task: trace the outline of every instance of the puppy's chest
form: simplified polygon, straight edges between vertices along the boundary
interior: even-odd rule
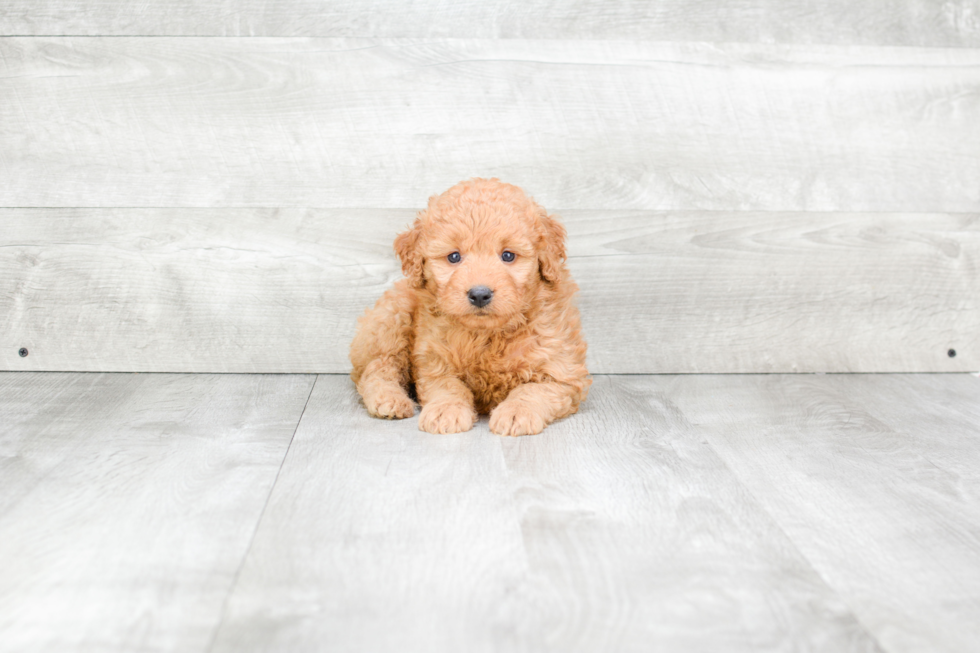
[[[533,355],[533,344],[532,339],[526,337],[510,340],[489,338],[485,339],[474,339],[454,351],[453,362],[459,377],[472,390],[479,412],[486,412],[502,401],[513,388],[523,383],[540,380],[539,366]]]

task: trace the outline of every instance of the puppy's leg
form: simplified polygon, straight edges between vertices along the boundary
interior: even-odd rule
[[[471,429],[476,418],[473,393],[459,379],[452,376],[421,376],[416,382],[416,388],[423,407],[419,417],[419,429],[427,432],[441,434],[465,432]]]
[[[368,411],[371,416],[390,419],[402,419],[414,415],[415,405],[408,395],[403,385],[403,372],[398,362],[390,359],[375,359],[368,364],[356,385]]]
[[[350,350],[350,358],[353,365],[352,377],[368,411],[372,416],[386,418],[406,418],[414,415],[415,405],[406,392],[406,387],[410,379],[410,355],[413,333],[413,314],[415,303],[414,293],[405,282],[399,282],[379,299],[376,305],[362,317]]]
[[[504,401],[491,411],[489,425],[491,431],[497,434],[507,436],[531,435],[539,433],[552,421],[575,412],[581,390],[570,385],[554,382],[523,383],[513,389]]]

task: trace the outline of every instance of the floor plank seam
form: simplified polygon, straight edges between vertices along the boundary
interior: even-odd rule
[[[208,652],[212,651],[225,620],[230,599],[238,584],[240,575],[251,552],[256,536],[269,505],[270,500],[278,482],[281,471],[302,421],[320,375],[315,375],[308,396],[282,458],[275,477],[271,485],[262,509],[257,519],[247,547],[235,572],[232,582],[229,587],[221,609],[220,617],[207,646],[204,650]]]
[[[843,595],[837,587],[831,583],[812,561],[800,548],[795,541],[766,506],[759,499],[750,487],[745,483],[737,472],[712,444],[708,438],[704,438],[703,441],[728,471],[745,493],[758,508],[760,512],[768,517],[799,557],[799,559],[805,561],[814,574],[819,578],[848,611],[867,637],[876,644],[879,650],[886,653],[891,652],[862,619],[853,606]]]

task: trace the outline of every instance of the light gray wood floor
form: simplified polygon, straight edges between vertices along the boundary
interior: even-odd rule
[[[368,418],[345,376],[0,373],[0,651],[759,651],[970,651],[980,639],[980,380],[971,375],[599,376],[581,412],[534,437],[504,440],[489,433],[485,419],[470,433],[444,437],[419,433],[414,420],[387,422]]]

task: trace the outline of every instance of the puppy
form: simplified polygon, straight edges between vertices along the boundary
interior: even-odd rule
[[[537,434],[553,421],[576,412],[591,383],[586,366],[586,345],[581,334],[579,313],[572,300],[577,288],[565,266],[565,229],[519,188],[493,179],[474,179],[459,183],[441,195],[432,197],[409,230],[398,235],[393,243],[406,278],[396,282],[362,318],[351,346],[352,377],[370,415],[386,418],[406,418],[414,415],[415,405],[408,393],[413,386],[420,404],[419,429],[432,433],[455,433],[470,430],[478,413],[489,413],[491,432],[508,436]]]

